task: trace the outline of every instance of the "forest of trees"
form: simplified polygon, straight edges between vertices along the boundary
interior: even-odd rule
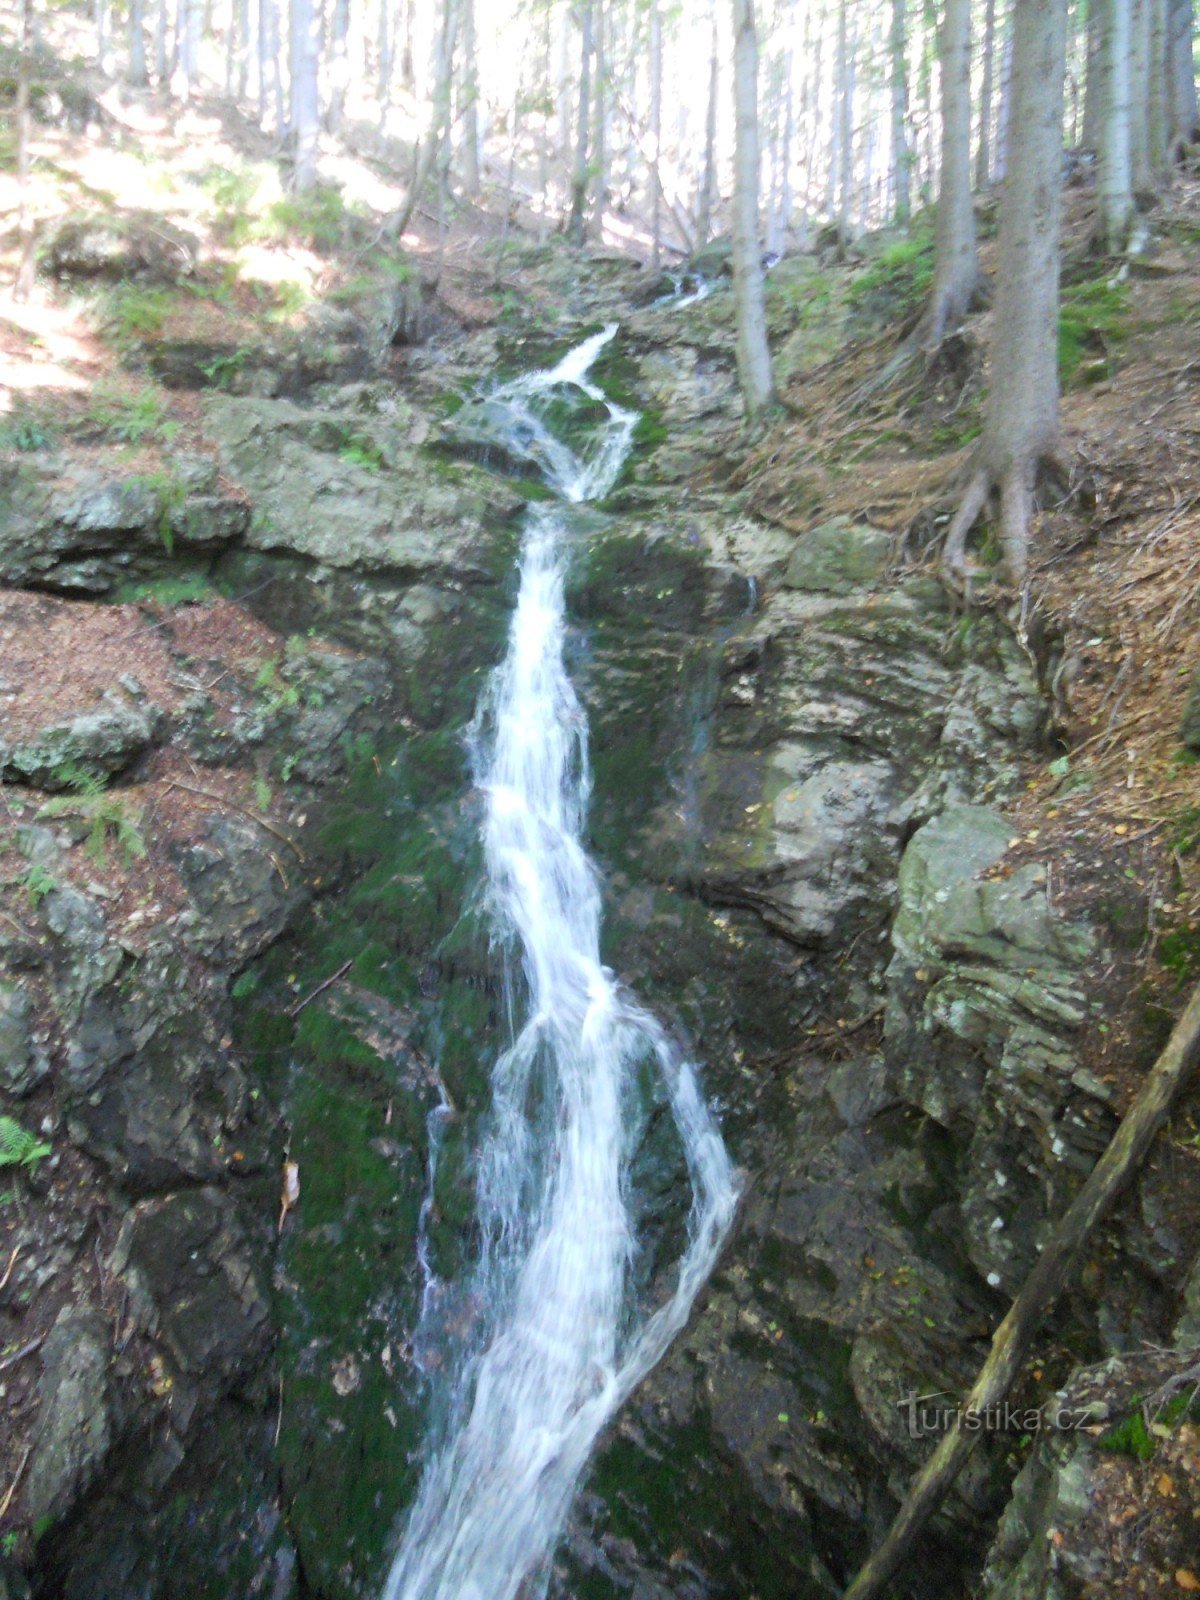
[[[902,353],[931,355],[968,310],[991,298],[996,327],[986,428],[944,550],[947,573],[962,577],[969,531],[995,495],[1008,576],[1021,580],[1036,479],[1057,454],[1056,328],[1061,189],[1069,167],[1094,184],[1095,250],[1114,255],[1137,243],[1139,210],[1191,148],[1197,133],[1193,0],[710,0],[216,0],[94,0],[96,54],[102,69],[183,98],[214,90],[236,99],[287,152],[298,191],[319,182],[321,154],[350,126],[366,125],[392,144],[407,194],[392,230],[400,238],[427,188],[436,184],[439,212],[488,192],[532,207],[542,229],[641,249],[653,268],[690,257],[728,229],[738,308],[738,362],[749,423],[759,423],[775,405],[761,282],[763,260],[820,242],[844,255],[867,229],[909,226],[932,206],[936,261],[928,306]],[[1002,192],[994,282],[981,278],[975,223],[976,199],[997,185]],[[27,31],[36,40],[36,10],[25,0]]]

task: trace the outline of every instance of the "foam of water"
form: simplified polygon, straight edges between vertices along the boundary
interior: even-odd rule
[[[711,1269],[734,1212],[736,1184],[727,1154],[689,1064],[655,1021],[600,962],[600,884],[582,841],[589,786],[586,720],[564,665],[567,522],[560,508],[543,505],[529,514],[508,649],[481,706],[477,777],[486,798],[484,837],[488,890],[498,939],[520,955],[509,998],[520,1029],[492,1069],[492,1103],[478,1157],[477,1208],[481,1247],[468,1295],[480,1325],[459,1358],[456,1403],[443,1441],[428,1462],[382,1600],[532,1600],[545,1593],[550,1556],[596,1436],[633,1388],[663,1355]],[[674,1119],[692,1190],[686,1249],[656,1309],[641,1305],[632,1285],[639,1244],[627,1162],[644,1128],[646,1064]],[[586,375],[615,326],[576,346],[555,368],[517,380],[495,394],[565,500],[579,501],[607,493],[626,458],[637,415],[610,405],[608,426],[585,460],[552,437],[540,420],[537,401],[568,385],[603,400]]]

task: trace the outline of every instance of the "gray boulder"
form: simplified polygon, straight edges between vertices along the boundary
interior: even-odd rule
[[[79,775],[104,780],[123,772],[155,743],[165,724],[165,715],[155,703],[108,691],[96,708],[76,713],[59,722],[48,724],[21,742],[9,743],[0,738],[0,772],[7,781],[21,781],[51,792],[69,789]]]
[[[59,1520],[94,1482],[110,1446],[111,1424],[108,1389],[109,1331],[101,1314],[75,1305],[63,1308],[41,1349],[43,1371],[38,1386],[39,1410],[35,1427],[35,1441],[24,1486],[25,1509],[30,1521]]]

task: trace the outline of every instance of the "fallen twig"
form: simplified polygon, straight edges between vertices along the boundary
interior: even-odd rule
[[[172,789],[177,789],[207,799],[217,805],[234,810],[254,821],[290,847],[299,861],[303,862],[305,858],[302,849],[292,838],[259,813],[246,807],[227,797],[173,778],[164,791],[164,795]]]
[[[4,1372],[18,1363],[27,1356],[38,1350],[44,1341],[45,1336],[43,1335],[30,1341],[9,1356],[0,1361],[0,1372]]]
[[[319,984],[308,994],[292,1006],[286,1014],[290,1017],[295,1017],[310,1003],[344,976],[353,964],[353,957],[345,962],[338,970]]]
[[[0,1520],[6,1515],[16,1492],[33,1449],[32,1440],[26,1447],[19,1462],[16,1472],[0,1506]]]

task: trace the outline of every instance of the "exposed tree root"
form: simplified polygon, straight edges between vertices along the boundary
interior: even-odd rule
[[[963,1417],[982,1415],[1006,1396],[1044,1315],[1060,1293],[1082,1247],[1140,1163],[1200,1055],[1200,987],[1194,993],[1145,1083],[1078,1195],[1059,1222],[993,1338],[991,1352],[953,1424],[915,1480],[883,1543],[864,1565],[845,1593],[845,1600],[872,1600],[891,1578],[942,1501],[982,1430],[963,1426]]]
[[[1057,449],[1036,454],[1016,457],[1000,468],[993,467],[982,454],[977,458],[944,539],[941,561],[943,578],[958,593],[964,593],[971,577],[977,575],[966,559],[967,538],[993,495],[998,503],[1001,552],[1001,577],[1019,590],[1024,583],[1027,568],[1030,530],[1039,478],[1045,476],[1069,485],[1071,474],[1070,464],[1064,454]]]

